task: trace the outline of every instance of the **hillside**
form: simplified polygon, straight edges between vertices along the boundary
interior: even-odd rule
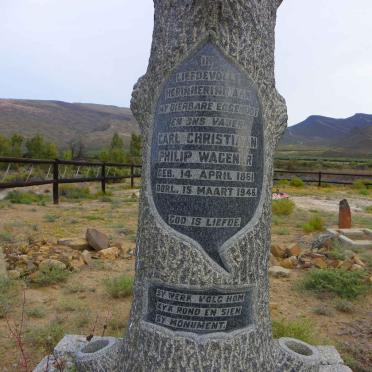
[[[343,119],[338,119],[321,116],[311,116],[299,124],[287,128],[280,144],[280,150],[289,146],[293,148],[310,148],[314,147],[319,148],[323,148],[325,156],[361,156],[368,157],[372,156],[372,115],[362,114],[355,114],[354,116]]]
[[[19,133],[28,138],[40,133],[49,140],[54,142],[61,148],[67,147],[70,144],[82,140],[88,150],[93,151],[101,148],[109,143],[114,132],[118,132],[123,138],[125,143],[129,143],[131,133],[139,133],[139,128],[131,112],[128,108],[93,104],[75,103],[69,103],[58,101],[19,100],[9,99],[0,99],[0,134],[8,136],[14,133]]]
[[[58,101],[19,100],[11,99],[0,99],[0,134],[9,136],[15,133],[19,133],[28,138],[40,133],[49,140],[55,142],[60,148],[64,148],[75,142],[82,140],[87,150],[93,152],[109,144],[114,132],[118,132],[124,140],[125,144],[128,144],[131,133],[139,133],[139,128],[130,110],[126,108],[104,105],[80,103],[69,103]],[[344,119],[338,119],[321,116],[311,116],[302,122],[287,129],[279,146],[279,151],[283,153],[288,150],[292,153],[303,154],[309,154],[315,151],[318,156],[343,157],[372,157],[372,115],[362,114],[355,114],[354,116]]]

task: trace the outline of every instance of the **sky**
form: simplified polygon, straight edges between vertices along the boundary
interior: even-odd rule
[[[72,102],[88,102],[128,107],[133,86],[139,77],[145,73],[150,52],[153,23],[153,0],[0,0],[0,98],[51,99]],[[289,116],[289,125],[295,124],[314,114],[335,117],[347,117],[360,112],[372,114],[372,0],[284,0],[278,12],[276,35],[276,78],[277,88],[287,101]]]

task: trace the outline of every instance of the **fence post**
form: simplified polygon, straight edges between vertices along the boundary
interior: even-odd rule
[[[59,205],[59,181],[58,183],[59,177],[59,160],[57,159],[55,159],[53,163],[53,203],[57,205],[58,203]]]
[[[131,180],[131,187],[133,190],[134,186],[134,166],[132,163],[131,168],[131,176],[130,174]]]
[[[101,190],[104,195],[106,192],[106,165],[104,162],[101,167]]]
[[[320,171],[318,174],[318,187],[322,186],[321,185],[321,178],[322,174]]]

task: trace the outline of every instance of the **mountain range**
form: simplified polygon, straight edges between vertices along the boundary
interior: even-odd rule
[[[94,151],[100,149],[109,144],[114,133],[118,132],[123,139],[125,144],[129,144],[131,133],[139,133],[139,127],[132,114],[130,109],[113,106],[93,104],[77,103],[70,103],[58,101],[19,100],[13,99],[0,99],[0,134],[7,136],[17,133],[22,134],[26,139],[40,133],[48,140],[56,143],[59,148],[66,148],[75,142],[82,141],[87,150]]]
[[[348,157],[349,156],[357,156],[372,157],[372,115],[358,113],[353,116],[343,119],[339,119],[322,116],[311,116],[302,122],[298,124],[288,127],[280,143],[280,150],[289,146],[300,148],[324,148],[323,155]]]
[[[83,141],[87,149],[94,152],[106,146],[110,143],[113,133],[118,132],[123,139],[125,144],[128,144],[132,133],[139,133],[139,128],[129,108],[105,105],[81,103],[70,103],[59,101],[20,100],[14,99],[0,99],[0,134],[9,136],[15,133],[21,134],[27,138],[39,133],[49,140],[54,142],[61,148],[68,147],[72,142]],[[372,115],[358,113],[351,117],[343,119],[338,119],[321,116],[311,116],[302,122],[287,128],[279,146],[279,150],[292,149],[320,149],[322,156],[363,157],[372,157]]]

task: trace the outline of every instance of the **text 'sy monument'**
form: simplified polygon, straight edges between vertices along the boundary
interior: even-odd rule
[[[151,53],[147,74],[135,85],[131,108],[140,125],[144,139],[142,187],[136,257],[136,274],[134,296],[128,329],[123,342],[111,354],[102,352],[96,360],[78,353],[78,371],[247,371],[251,372],[312,371],[343,371],[342,361],[333,348],[319,349],[292,339],[273,340],[269,310],[268,263],[269,259],[273,168],[273,153],[287,122],[286,104],[275,88],[274,56],[276,12],[282,0],[155,0],[155,21]],[[321,360],[328,365],[334,364],[336,369],[320,369]]]

